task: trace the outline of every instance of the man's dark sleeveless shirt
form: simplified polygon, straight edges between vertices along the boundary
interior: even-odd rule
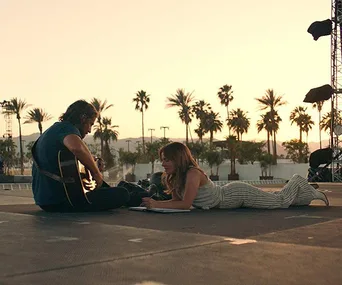
[[[41,169],[60,176],[58,161],[58,151],[67,149],[66,148],[63,143],[64,138],[68,135],[73,134],[77,135],[81,137],[80,131],[72,124],[68,122],[56,122],[41,135],[37,143],[36,148],[35,156],[38,164]],[[66,202],[67,198],[65,194],[63,184],[39,172],[33,163],[32,172],[33,179],[32,183],[32,187],[35,203],[38,205],[47,205],[58,204]]]

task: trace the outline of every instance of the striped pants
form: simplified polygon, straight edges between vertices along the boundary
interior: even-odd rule
[[[321,198],[322,193],[321,193],[310,185],[308,183],[306,179],[296,174],[289,181],[280,191],[274,192],[266,192],[261,189],[249,184],[242,182],[232,182],[221,187],[221,201],[217,207],[227,209],[244,207],[245,208],[271,209],[280,208],[287,208],[292,205],[309,205],[312,200]]]

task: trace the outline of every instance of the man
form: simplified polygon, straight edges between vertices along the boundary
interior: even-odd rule
[[[98,211],[116,208],[123,206],[129,199],[129,195],[126,189],[119,187],[110,187],[107,185],[100,187],[103,183],[103,177],[92,155],[83,140],[86,135],[91,132],[91,129],[98,115],[96,110],[93,105],[83,100],[78,100],[69,106],[66,111],[60,116],[59,121],[55,123],[43,133],[36,142],[33,150],[33,154],[35,161],[32,168],[32,177],[33,175],[32,187],[35,201],[43,210],[55,212],[86,211]],[[96,183],[96,189],[88,192],[85,194],[89,203],[75,203],[71,205],[62,182],[57,179],[60,178],[60,172],[58,160],[58,155],[60,151],[69,151],[88,169]]]

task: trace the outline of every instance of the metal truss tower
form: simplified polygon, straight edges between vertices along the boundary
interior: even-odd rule
[[[5,122],[5,133],[3,134],[3,138],[10,139],[12,139],[12,113],[8,110],[6,105],[2,108],[5,110],[3,110]]]
[[[342,4],[341,0],[331,0],[331,19],[332,23],[331,42],[331,86],[333,90],[333,94],[331,98],[331,120],[330,143],[333,150],[332,173],[332,181],[339,182],[337,181],[342,181],[342,164],[340,152],[340,141],[339,136],[342,135],[342,123],[340,114],[342,106],[342,40],[341,42],[342,34]]]
[[[9,101],[4,100],[3,102],[0,102],[0,107],[2,107],[2,114],[4,115],[5,123],[5,131],[2,137],[6,139],[11,138],[12,138],[12,115],[9,109]]]

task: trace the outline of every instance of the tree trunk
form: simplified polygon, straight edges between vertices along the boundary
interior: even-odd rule
[[[191,132],[190,126],[188,124],[188,131],[190,135],[191,141],[193,144],[193,138]]]
[[[276,138],[276,132],[274,132],[274,138],[273,153],[273,158],[274,162],[273,162],[276,166],[277,162],[277,153]]]
[[[25,174],[24,173],[24,165],[23,148],[22,141],[21,124],[20,119],[18,119],[19,129],[19,138],[20,142],[19,140],[20,150],[20,161],[21,171],[21,175]]]
[[[228,121],[229,123],[229,102],[228,100],[227,109],[227,120],[228,132],[228,136],[230,136],[230,127]]]
[[[152,161],[152,164],[151,175],[154,173],[154,161]]]
[[[105,159],[103,159],[105,163],[105,167],[107,170],[113,167],[115,163],[114,164],[114,160],[110,150],[109,143],[108,141],[104,141],[104,155]]]
[[[186,145],[188,145],[188,123],[186,123]]]
[[[104,158],[104,146],[103,133],[101,125],[100,128],[100,156],[103,160]]]
[[[101,116],[100,114],[97,121],[99,125],[100,137],[100,156],[103,160],[104,158],[104,144],[103,137],[102,120]]]
[[[42,123],[40,122],[38,122],[38,126],[40,133],[41,136],[42,134]]]
[[[144,155],[145,153],[145,146],[144,131],[144,118],[143,109],[143,105],[142,107],[142,137],[143,151]]]
[[[300,147],[299,152],[299,161],[301,161],[302,157],[302,150]],[[302,143],[302,130],[300,126],[300,143]]]
[[[270,151],[270,134],[267,130],[267,146],[268,154],[272,153]]]
[[[236,174],[235,161],[235,157],[231,159],[231,173],[232,175]]]
[[[320,127],[321,119],[321,110],[319,110],[319,137],[320,149],[322,149],[321,134],[321,125]]]

